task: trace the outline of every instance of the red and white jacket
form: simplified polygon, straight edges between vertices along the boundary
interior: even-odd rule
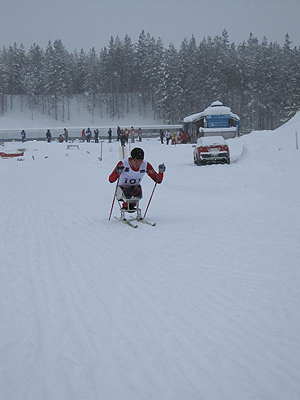
[[[150,163],[144,160],[139,169],[134,169],[131,163],[131,159],[129,158],[123,160],[118,163],[109,177],[109,182],[114,183],[120,176],[119,186],[126,187],[126,186],[139,185],[145,173],[155,182],[159,184],[163,181],[163,173],[157,173],[154,169]],[[121,175],[115,173],[115,168],[124,164],[124,169]]]

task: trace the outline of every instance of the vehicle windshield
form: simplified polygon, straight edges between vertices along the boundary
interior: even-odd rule
[[[197,145],[200,146],[206,146],[219,145],[223,145],[226,143],[224,138],[221,136],[206,136],[208,137],[203,137],[198,139],[197,141]]]

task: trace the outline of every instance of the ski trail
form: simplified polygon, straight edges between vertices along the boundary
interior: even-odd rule
[[[190,147],[164,147],[164,158],[168,159],[166,181],[157,189],[147,217],[158,224],[154,227],[139,224],[138,229],[132,229],[114,220],[107,222],[114,188],[106,180],[115,163],[114,159],[106,164],[93,159],[93,150],[70,152],[65,158],[65,146],[41,146],[33,161],[28,150],[25,163],[2,163],[1,178],[6,191],[1,202],[2,219],[0,248],[1,344],[1,388],[6,400],[66,399],[71,400],[203,399],[230,400],[234,398],[252,400],[281,399],[283,394],[294,400],[299,398],[299,314],[295,305],[299,299],[297,204],[286,198],[286,193],[293,194],[293,182],[286,182],[284,169],[275,177],[269,165],[261,171],[261,165],[250,164],[250,158],[229,166],[193,167]],[[150,180],[145,182],[143,210],[154,185]],[[159,163],[163,153],[153,151],[155,162]],[[119,215],[116,206],[113,215]]]

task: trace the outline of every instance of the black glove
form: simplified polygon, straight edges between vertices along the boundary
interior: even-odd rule
[[[122,173],[124,169],[124,165],[121,165],[117,167],[116,166],[115,173],[119,175],[122,174]]]
[[[164,173],[166,170],[166,168],[164,164],[165,163],[161,164],[158,166],[159,173]]]

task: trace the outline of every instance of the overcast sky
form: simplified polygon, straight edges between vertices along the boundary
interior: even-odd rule
[[[194,34],[197,44],[202,41],[203,37],[221,35],[224,28],[228,31],[230,42],[241,43],[249,38],[250,32],[261,41],[265,35],[269,42],[277,42],[282,46],[287,32],[290,36],[293,46],[300,46],[300,0],[119,0],[0,0],[0,47],[12,45],[16,42],[18,46],[23,43],[27,52],[31,45],[35,43],[45,49],[49,40],[53,43],[57,39],[61,39],[69,52],[80,51],[82,47],[86,53],[93,47],[99,52],[103,47],[108,46],[110,38],[118,36],[122,41],[127,33],[131,37],[133,44],[137,42],[139,34],[144,30],[156,39],[161,38],[165,48],[172,42],[178,50],[185,37],[189,40]]]

